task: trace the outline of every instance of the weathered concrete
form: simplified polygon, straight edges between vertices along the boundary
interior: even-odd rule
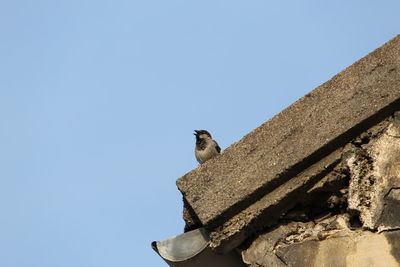
[[[261,235],[252,242],[250,246],[242,251],[242,257],[244,262],[250,266],[266,267],[273,266],[282,267],[280,266],[301,267],[305,266],[314,267],[358,267],[400,266],[400,231],[384,232],[380,234],[359,230],[353,231],[349,229],[349,218],[345,215],[338,215],[326,219],[318,223],[308,222],[309,223],[293,222],[288,224],[284,224],[268,232]]]
[[[307,241],[286,247],[279,250],[280,257],[287,266],[296,267],[301,267],[305,266],[314,267],[388,267],[398,267],[400,263],[398,259],[393,255],[392,251],[400,250],[396,243],[391,243],[387,236],[391,235],[396,238],[400,238],[400,231],[380,234],[376,234],[365,231],[364,232],[350,233],[347,236],[328,239],[321,241]]]
[[[346,215],[340,215],[327,218],[318,223],[311,221],[306,223],[302,222],[296,222],[284,223],[269,231],[260,235],[253,241],[249,247],[245,248],[242,252],[243,261],[250,266],[268,266],[272,262],[277,266],[288,266],[287,258],[292,254],[298,256],[301,252],[301,258],[299,261],[309,263],[302,266],[313,266],[309,264],[314,262],[315,252],[319,245],[318,241],[327,239],[329,237],[339,237],[348,235],[349,230],[347,226],[348,222]],[[292,253],[293,250],[297,253]]]
[[[215,229],[211,231],[210,236],[211,242],[210,246],[215,248],[222,253],[226,253],[236,247],[241,243],[249,236],[253,233],[262,229],[276,224],[278,219],[285,215],[286,212],[303,200],[307,200],[304,196],[308,190],[314,186],[316,182],[333,170],[339,163],[341,159],[341,150],[338,150],[322,159],[318,163],[313,165],[298,175],[269,193]]]
[[[185,226],[184,231],[185,232],[197,229],[201,227],[202,227],[202,225],[196,214],[195,214],[193,210],[184,198],[183,199],[183,218],[185,222]]]
[[[400,112],[396,113],[367,130],[343,147],[339,163],[302,196],[306,201],[296,200],[303,205],[295,208],[284,215],[274,228],[260,235],[254,241],[247,241],[250,245],[242,251],[243,261],[250,266],[330,266],[334,267],[355,266],[400,266]],[[323,208],[317,213],[312,213],[312,209],[306,207],[318,204],[325,201],[325,212]],[[317,198],[321,192],[326,195],[324,199]],[[292,220],[303,220],[298,222]]]
[[[211,230],[232,220],[237,221],[236,225],[242,224],[243,214],[250,205],[280,191],[270,202],[287,199],[284,195],[297,191],[290,188],[280,190],[280,186],[319,160],[340,147],[362,132],[389,115],[400,106],[400,36],[397,37],[340,73],[327,82],[308,94],[267,122],[224,151],[221,155],[212,159],[178,180],[177,184],[188,203],[202,224]],[[255,212],[251,211],[246,216],[251,223],[267,210],[263,203]],[[236,228],[233,232],[246,236],[250,234]],[[396,190],[387,195],[392,199],[398,196]],[[240,216],[240,220],[236,220],[234,216]],[[216,243],[221,242],[216,238]],[[306,188],[299,186],[301,190]]]
[[[381,231],[396,228],[400,228],[400,114],[398,111],[388,126],[381,128],[382,124],[376,126],[372,130],[375,134],[375,138],[367,137],[371,140],[361,146],[358,153],[354,153],[347,161],[351,175],[348,200],[348,207],[350,211],[354,211],[360,214],[360,219],[365,228]]]
[[[262,234],[256,239],[251,243],[250,247],[245,249],[242,253],[243,262],[251,266],[263,266],[280,267],[287,266],[283,262],[275,253],[275,247],[282,238],[288,236],[289,233],[300,232],[300,229],[309,229],[311,226],[307,226],[303,223],[289,223],[291,224],[284,225],[272,230],[265,234]]]

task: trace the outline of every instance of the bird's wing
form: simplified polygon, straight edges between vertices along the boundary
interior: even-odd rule
[[[221,149],[217,142],[215,141],[214,141],[217,152],[220,153]]]

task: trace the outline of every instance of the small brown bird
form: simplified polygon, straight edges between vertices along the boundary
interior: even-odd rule
[[[215,140],[213,140],[211,135],[208,131],[204,130],[194,130],[195,132],[194,134],[196,137],[195,156],[198,162],[201,164],[212,158],[220,153],[221,149],[218,144]]]

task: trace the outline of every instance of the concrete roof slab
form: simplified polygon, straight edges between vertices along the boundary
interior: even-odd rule
[[[214,158],[177,180],[177,186],[202,223],[209,228],[216,227],[289,180],[305,169],[347,142],[366,129],[377,123],[400,107],[400,35],[344,70],[293,104],[228,148],[219,156]]]

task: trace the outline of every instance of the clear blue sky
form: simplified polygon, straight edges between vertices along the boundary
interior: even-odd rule
[[[167,265],[150,249],[150,241],[163,239],[181,233],[183,229],[181,196],[174,181],[197,166],[193,153],[193,129],[208,129],[224,149],[314,88],[395,36],[400,30],[399,1],[158,1],[49,1],[13,1],[0,1],[0,267],[125,267],[140,266],[159,267]]]

